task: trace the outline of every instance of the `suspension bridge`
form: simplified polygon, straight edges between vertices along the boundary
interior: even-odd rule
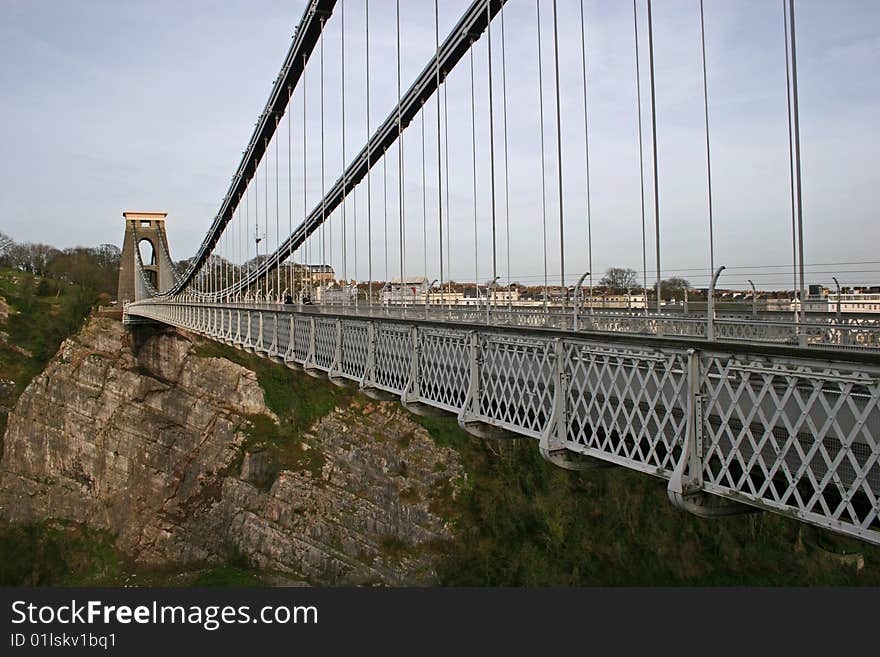
[[[725,269],[715,261],[704,7],[699,3],[708,197],[708,291],[705,311],[687,312],[663,304],[652,2],[632,2],[633,65],[637,96],[643,302],[634,307],[603,309],[594,300],[586,25],[583,3],[567,3],[580,20],[574,52],[560,58],[558,2],[515,0],[472,0],[443,37],[439,1],[421,3],[431,19],[431,53],[404,90],[401,39],[401,6],[383,2],[379,20],[370,0],[311,0],[218,212],[194,257],[178,268],[171,258],[162,213],[127,213],[119,292],[126,323],[157,322],[191,331],[382,399],[395,399],[416,414],[453,414],[469,434],[498,439],[533,438],[547,461],[571,470],[621,466],[665,479],[671,503],[704,518],[764,509],[880,545],[880,315],[806,311],[795,10],[792,0],[782,0],[779,23],[786,76],[790,177],[793,302],[785,311],[742,312],[715,307],[716,286]],[[510,225],[519,178],[511,185],[512,116],[507,59],[512,48],[532,48],[538,66],[534,106],[540,151],[533,154],[540,199],[535,211]],[[536,237],[531,247],[542,270],[531,298],[512,294],[511,245],[517,231]],[[582,123],[584,165],[574,170],[563,157],[565,120]],[[576,232],[565,216],[571,194],[562,183],[566,175],[582,181],[587,200]],[[563,79],[581,79],[582,117],[563,110]],[[338,46],[330,91],[326,51],[331,29]],[[373,97],[380,88],[395,99],[377,115]],[[340,170],[326,170],[330,145],[339,148]],[[586,271],[572,271],[572,248],[583,255]],[[655,280],[648,281],[648,243],[654,247]],[[485,80],[478,93],[475,72],[479,68]],[[519,20],[504,21],[513,6]],[[649,116],[650,141],[641,126]]]

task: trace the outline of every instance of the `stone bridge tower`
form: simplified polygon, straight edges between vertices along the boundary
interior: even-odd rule
[[[161,293],[171,288],[174,282],[174,266],[170,256],[165,228],[165,219],[168,213],[154,212],[123,212],[125,223],[125,231],[120,264],[117,299],[119,303],[138,300],[136,280],[137,272],[137,253],[140,252],[144,270],[150,283]]]

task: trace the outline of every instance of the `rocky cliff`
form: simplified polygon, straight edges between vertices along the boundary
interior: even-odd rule
[[[315,583],[430,583],[436,547],[451,537],[448,504],[464,471],[454,451],[437,446],[424,429],[413,423],[396,403],[370,403],[353,395],[306,427],[271,410],[255,369],[209,353],[197,338],[169,329],[142,326],[129,331],[111,319],[94,318],[75,336],[65,341],[46,369],[26,388],[9,417],[0,463],[0,517],[15,524],[60,519],[112,532],[118,548],[141,564],[168,566],[220,563],[236,558],[264,570]]]

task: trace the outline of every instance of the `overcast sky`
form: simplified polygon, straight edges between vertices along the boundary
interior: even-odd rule
[[[60,247],[121,242],[123,210],[166,210],[170,245],[176,259],[192,256],[218,208],[280,67],[305,4],[303,0],[205,1],[0,0],[0,178],[0,229],[20,241],[44,241]],[[880,1],[798,0],[796,13],[803,159],[804,239],[810,282],[880,282],[878,135],[880,108]],[[726,285],[740,286],[750,277],[765,288],[790,286],[791,237],[782,0],[705,0],[717,264],[727,264]],[[655,0],[654,19],[662,267],[665,276],[677,273],[705,286],[709,263],[699,0]],[[618,265],[643,270],[632,4],[617,0],[586,0],[593,273]],[[537,283],[544,271],[535,1],[509,0],[505,12],[512,280]],[[578,0],[558,0],[566,276],[571,283],[587,268],[586,185]],[[474,237],[469,60],[465,58],[448,81],[452,275],[459,280],[474,280]],[[558,279],[559,247],[552,2],[542,0],[548,269]],[[366,142],[364,0],[346,0],[346,161]],[[370,0],[372,129],[392,110],[397,96],[393,1]],[[486,36],[474,48],[477,123],[477,214],[478,276],[491,277]],[[340,100],[340,1],[325,34],[325,185],[337,179],[342,164]],[[418,117],[404,136],[407,273],[423,274],[421,134]],[[430,58],[434,47],[433,0],[405,0],[402,11],[402,83],[404,91]],[[302,88],[292,102],[293,150],[289,193],[286,122],[280,139],[280,232],[303,216]],[[333,265],[361,279],[367,278],[366,189],[362,184],[346,210],[350,243],[343,265],[340,216],[334,216]],[[498,273],[507,281],[500,27],[493,21]],[[307,73],[308,152],[305,161],[309,210],[320,198],[319,68],[314,57]],[[432,101],[426,109],[428,276],[438,278],[436,111]],[[645,168],[648,271],[655,269],[645,9],[639,0]],[[373,278],[384,278],[382,166],[373,176]],[[389,275],[397,275],[397,152],[388,151]],[[440,0],[442,40],[469,2]],[[275,245],[274,179],[270,185],[269,248]]]

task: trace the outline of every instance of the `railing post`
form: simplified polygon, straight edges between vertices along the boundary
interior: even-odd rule
[[[684,439],[681,454],[667,486],[667,494],[674,505],[681,508],[686,508],[685,496],[699,492],[702,488],[703,424],[701,385],[701,374],[699,352],[691,348],[687,353],[687,419]]]
[[[310,317],[309,349],[304,362],[304,369],[315,368],[316,342],[316,321],[314,317]]]
[[[409,382],[404,388],[402,395],[402,401],[405,406],[408,401],[419,398],[420,394],[420,354],[421,350],[420,337],[420,333],[417,326],[413,325],[410,329],[410,342],[411,344]]]
[[[288,345],[285,353],[283,357],[284,362],[295,361],[295,317],[292,313],[289,317]]]
[[[265,351],[263,336],[264,330],[264,315],[263,311],[259,311],[258,334],[257,342],[254,347],[255,351]]]
[[[567,411],[568,383],[569,377],[566,371],[565,363],[566,359],[564,341],[560,338],[556,338],[553,343],[554,353],[553,364],[554,370],[553,381],[554,388],[552,404],[552,411],[545,429],[542,433],[539,444],[539,449],[544,458],[553,462],[552,457],[553,452],[565,449],[568,423]]]
[[[577,471],[614,467],[614,464],[582,453],[573,451],[568,448],[569,409],[569,396],[571,381],[571,375],[567,366],[568,361],[566,344],[562,338],[555,338],[553,346],[554,351],[553,366],[554,370],[553,383],[554,389],[551,415],[539,440],[539,452],[545,460],[561,468]]]
[[[463,428],[470,418],[478,414],[480,407],[481,388],[480,387],[480,373],[482,362],[479,336],[475,330],[469,333],[469,377],[467,394],[458,417],[458,422]]]
[[[328,377],[332,380],[336,371],[341,367],[342,357],[342,326],[341,321],[338,317],[335,321],[335,340],[333,360],[328,371]]]
[[[687,420],[683,445],[681,454],[667,485],[667,495],[673,505],[700,517],[711,518],[737,514],[754,512],[756,509],[742,503],[705,493],[703,487],[704,432],[706,420],[703,411],[702,371],[699,352],[692,349],[687,351]]]
[[[554,396],[554,404],[558,409],[556,438],[560,445],[564,446],[567,440],[568,426],[568,390],[571,377],[566,367],[566,361],[565,344],[561,338],[556,338],[555,343],[555,360],[556,372]]]
[[[278,313],[275,311],[272,312],[273,324],[273,339],[268,351],[268,356],[272,358],[278,358]]]
[[[364,371],[362,375],[359,388],[363,389],[375,383],[376,342],[376,335],[375,322],[370,321],[367,325],[367,350]]]

